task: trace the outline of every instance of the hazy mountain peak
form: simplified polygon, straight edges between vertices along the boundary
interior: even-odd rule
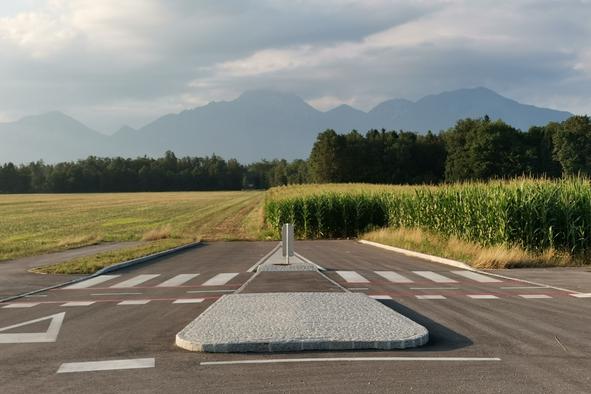
[[[248,90],[241,94],[233,103],[258,106],[271,106],[275,107],[280,106],[296,106],[313,108],[300,97],[294,94],[270,90],[262,89],[260,90]]]
[[[333,108],[328,111],[325,112],[327,113],[331,113],[335,114],[344,113],[354,112],[361,113],[366,113],[347,104],[342,104],[335,107]]]
[[[371,112],[381,112],[387,110],[391,110],[395,109],[396,110],[408,108],[415,103],[411,101],[406,99],[398,98],[387,100],[377,105],[369,111]]]
[[[136,129],[131,127],[131,126],[128,125],[124,125],[120,127],[117,132],[132,132],[137,131]]]
[[[17,121],[16,123],[22,126],[34,129],[44,129],[50,132],[60,132],[72,130],[76,130],[77,132],[96,133],[96,132],[77,120],[59,111],[52,111],[41,114],[26,116]]]
[[[481,117],[487,114],[493,119],[500,119],[524,131],[533,125],[544,125],[551,121],[561,121],[569,117],[570,113],[521,104],[484,87],[475,87],[426,96],[416,102],[403,99],[386,100],[367,113],[344,104],[325,112],[318,111],[294,94],[265,90],[246,91],[235,100],[214,103],[178,113],[165,115],[138,130],[125,125],[112,136],[101,135],[61,112],[56,111],[24,118],[17,122],[0,124],[0,161],[23,162],[33,160],[59,161],[77,159],[89,155],[128,156],[160,155],[168,149],[179,155],[203,156],[215,152],[224,157],[235,157],[244,162],[255,161],[264,157],[293,159],[307,157],[318,133],[328,128],[344,133],[356,128],[360,132],[380,128],[422,132],[443,130],[453,126],[457,120],[468,117]]]

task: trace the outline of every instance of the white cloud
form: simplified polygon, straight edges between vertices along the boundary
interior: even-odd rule
[[[295,92],[323,110],[344,103],[367,110],[383,99],[394,97],[418,98],[425,94],[456,88],[483,85],[525,102],[591,113],[591,10],[587,1],[471,1],[331,0],[324,1],[236,0],[220,2],[213,0],[26,0],[26,6],[0,8],[0,111],[11,114],[32,113],[58,109],[79,115],[93,127],[109,130],[116,129],[120,123],[142,124],[168,111],[201,105],[211,100],[233,99],[245,89],[267,88]]]

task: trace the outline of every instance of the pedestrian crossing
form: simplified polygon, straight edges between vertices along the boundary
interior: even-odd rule
[[[456,270],[447,272],[444,274],[438,272],[428,271],[410,271],[403,274],[393,271],[371,271],[381,279],[396,284],[405,284],[431,282],[439,284],[456,284],[460,281],[472,281],[478,283],[498,283],[503,281],[494,277],[466,270]],[[355,271],[335,271],[346,283],[356,284],[373,282],[361,274]]]
[[[172,278],[161,283],[156,286],[158,287],[173,287],[180,286],[184,284],[194,278],[198,276],[200,274],[196,273],[198,274],[181,274],[177,275]]]
[[[110,286],[110,288],[129,288],[137,286],[157,277],[161,275],[159,274],[141,274],[143,275],[138,275],[130,279],[115,284]]]
[[[170,278],[162,278],[161,274],[140,274],[125,278],[120,275],[102,275],[72,284],[63,288],[66,290],[93,289],[99,288],[104,289],[127,289],[143,287],[166,288],[188,286],[186,287],[196,286],[205,286],[209,287],[226,285],[240,273],[222,273],[216,274],[201,283],[196,283],[198,277],[202,276],[198,273],[188,273],[186,274],[179,274]]]

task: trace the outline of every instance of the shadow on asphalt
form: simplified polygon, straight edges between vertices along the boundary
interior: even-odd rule
[[[379,302],[419,324],[425,327],[429,332],[429,342],[424,346],[414,349],[406,349],[409,351],[449,351],[458,349],[472,345],[473,343],[470,339],[442,325],[419,313],[393,300],[379,300]]]

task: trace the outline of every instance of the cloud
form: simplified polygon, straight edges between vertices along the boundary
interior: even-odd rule
[[[268,88],[295,92],[324,110],[344,102],[367,110],[385,98],[400,97],[416,99],[426,94],[463,87],[484,85],[521,101],[579,112],[590,112],[591,90],[591,7],[584,1],[451,1],[343,0],[312,1],[246,0],[225,1],[161,0],[32,0],[19,9],[0,5],[0,109],[5,117],[54,109],[64,110],[99,129],[112,131],[124,123],[139,126],[161,114],[217,100],[232,99],[246,89]]]

